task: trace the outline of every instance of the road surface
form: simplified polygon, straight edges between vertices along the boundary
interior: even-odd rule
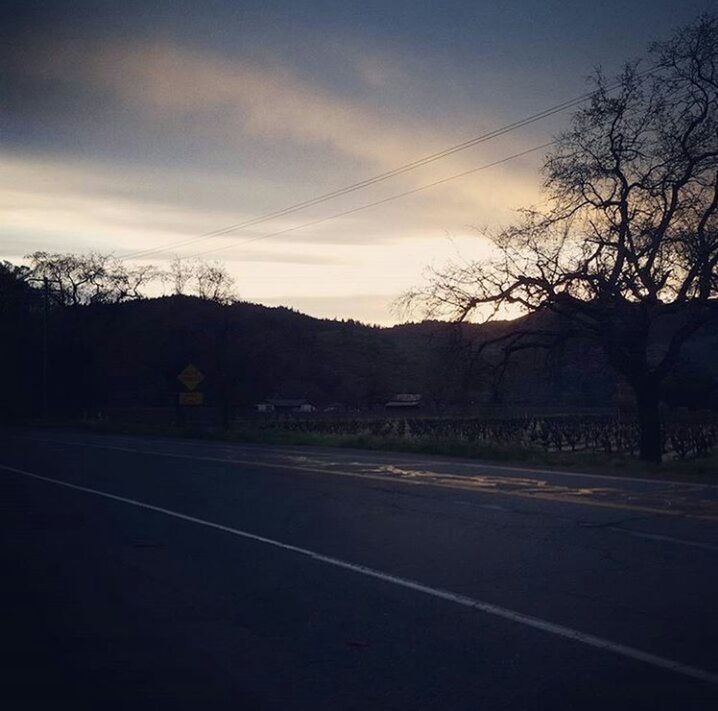
[[[342,450],[255,446],[143,437],[102,436],[64,430],[0,430],[0,514],[3,628],[2,702],[4,708],[151,709],[718,709],[718,487],[513,469],[445,458]]]

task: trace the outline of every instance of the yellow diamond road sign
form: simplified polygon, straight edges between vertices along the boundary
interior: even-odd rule
[[[192,364],[190,364],[184,368],[181,373],[177,376],[179,381],[190,391],[195,390],[198,385],[204,380],[205,375]]]

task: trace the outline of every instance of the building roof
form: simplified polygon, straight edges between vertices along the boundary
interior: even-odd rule
[[[294,408],[299,407],[310,404],[307,400],[303,398],[297,399],[273,398],[269,398],[266,402],[276,407],[281,407]]]
[[[395,394],[390,401],[386,403],[386,407],[417,407],[421,402],[422,398],[422,394],[402,393],[400,394]]]

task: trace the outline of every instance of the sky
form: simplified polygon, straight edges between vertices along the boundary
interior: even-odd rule
[[[540,167],[546,150],[539,150],[435,187],[332,219],[328,218],[545,144],[569,124],[568,111],[342,197],[214,238],[199,237],[361,181],[586,93],[595,66],[614,74],[625,60],[641,56],[651,41],[664,39],[714,4],[689,0],[515,1],[431,2],[392,0],[354,2],[205,0],[94,2],[6,0],[0,6],[0,258],[16,262],[35,250],[112,253],[131,262],[164,265],[176,255],[222,261],[236,280],[237,294],[245,300],[292,307],[316,316],[390,324],[402,318],[390,305],[402,292],[422,282],[427,268],[462,259],[484,259],[491,253],[486,234],[511,222],[519,208],[542,204]]]

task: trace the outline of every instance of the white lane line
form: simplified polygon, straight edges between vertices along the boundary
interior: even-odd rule
[[[133,499],[29,472],[16,468],[0,464],[1,469],[33,479],[112,500],[227,533],[307,557],[313,560],[412,590],[476,610],[596,648],[706,682],[718,685],[718,674],[648,653],[628,646],[486,602],[438,588],[432,587],[410,579],[401,577],[293,545]]]

